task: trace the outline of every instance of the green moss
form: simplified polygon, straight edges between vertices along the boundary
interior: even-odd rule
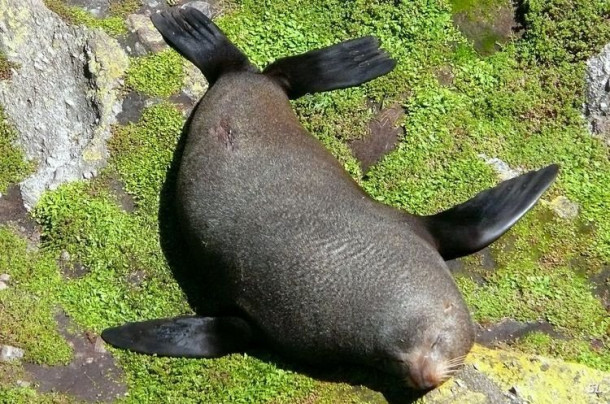
[[[574,361],[582,363],[594,368],[610,372],[610,350],[606,349],[604,350],[600,348],[596,349],[592,348],[591,342],[583,341],[576,343],[554,338],[546,334],[536,332],[527,335],[516,342],[515,348],[528,353],[533,353],[539,355],[545,355],[562,357],[566,360]]]
[[[45,0],[45,5],[51,10],[63,18],[68,23],[76,25],[84,25],[91,28],[98,28],[102,29],[112,36],[119,36],[127,33],[127,29],[123,15],[112,15],[106,18],[97,18],[82,8],[67,5],[63,0]],[[115,9],[119,12],[129,11],[136,2],[128,1],[124,7],[120,2],[116,2]]]
[[[234,355],[211,361],[196,361],[185,359],[153,358],[122,352],[119,357],[130,371],[128,381],[131,388],[129,402],[152,402],[166,399],[170,401],[177,400],[190,403],[200,402],[202,396],[209,402],[272,402],[285,403],[298,402],[312,391],[315,386],[314,381],[302,375],[280,369],[271,364],[249,356]],[[142,378],[146,378],[146,384],[142,383]],[[170,390],[166,386],[173,386]]]
[[[459,284],[466,293],[467,304],[475,310],[475,320],[486,322],[508,317],[523,321],[532,321],[545,320],[574,337],[585,336],[603,338],[608,329],[610,322],[604,309],[591,293],[590,288],[585,279],[574,274],[569,268],[556,268],[551,272],[542,272],[536,265],[519,263],[517,268],[509,268],[497,271],[486,279],[490,285],[485,287],[481,287],[466,279],[460,279]]]
[[[128,214],[120,209],[113,197],[106,191],[100,190],[83,183],[72,183],[46,195],[41,200],[34,213],[43,226],[45,245],[55,251],[67,250],[74,260],[85,266],[90,272],[84,277],[66,281],[58,296],[66,311],[76,322],[85,327],[97,329],[124,321],[135,316],[147,318],[163,316],[185,310],[181,294],[167,266],[159,245],[158,229],[151,224],[152,220]],[[127,282],[131,272],[139,272],[143,280],[135,285]]]
[[[136,12],[142,5],[142,0],[111,0],[109,4],[109,12],[111,16],[120,17],[125,17],[131,14]]]
[[[584,61],[603,46],[610,41],[610,26],[608,22],[610,15],[610,3],[605,0],[532,0],[527,2],[527,11],[525,15],[526,28],[523,46],[522,56],[529,59],[533,59],[548,65]]]
[[[2,386],[0,383],[0,403],[13,404],[29,404],[33,403],[40,404],[74,404],[80,402],[73,398],[55,393],[41,394],[36,392],[36,390],[32,387],[24,387]]]
[[[55,295],[60,285],[59,271],[52,255],[44,252],[28,252],[25,240],[21,239],[9,228],[1,226],[0,231],[0,248],[3,252],[0,256],[0,272],[10,275],[10,287],[0,292],[0,323],[4,325],[0,330],[0,341],[7,344],[23,348],[26,353],[25,359],[35,363],[56,364],[67,363],[71,358],[71,349],[63,338],[58,334],[53,316],[55,309]]]
[[[110,148],[114,155],[113,163],[125,184],[126,190],[134,196],[139,206],[144,209],[158,206],[161,188],[184,122],[184,118],[180,112],[170,104],[159,104],[144,111],[139,123],[117,128],[110,143]],[[149,212],[154,215],[154,211]]]
[[[484,10],[494,6],[503,6],[507,4],[507,0],[450,0],[451,7],[453,12],[455,13],[467,11],[468,12]]]
[[[168,49],[159,53],[132,59],[126,78],[126,84],[133,89],[148,95],[166,97],[175,93],[181,88],[184,77],[184,71],[183,60],[179,54],[172,50]]]
[[[25,156],[23,151],[15,145],[17,134],[5,115],[4,111],[0,106],[0,156],[2,156],[0,159],[0,193],[5,192],[7,188],[10,184],[19,182],[33,170],[34,164],[25,160]]]

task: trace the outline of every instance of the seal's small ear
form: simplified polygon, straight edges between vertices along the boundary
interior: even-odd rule
[[[474,253],[484,248],[496,240],[518,221],[537,201],[543,193],[552,183],[556,177],[559,169],[559,165],[551,165],[537,171],[532,171],[515,178],[503,182],[497,186],[482,192],[466,202],[434,215],[419,218],[432,237],[433,242],[444,259],[449,260]]]
[[[314,93],[356,86],[374,79],[391,71],[397,63],[379,48],[379,41],[374,37],[368,36],[347,41],[321,49],[315,50],[299,55],[279,59],[267,67],[262,73],[272,78],[282,86],[290,99],[296,99],[308,93]]]
[[[155,354],[159,356],[180,357],[194,357],[213,358],[236,352],[241,352],[250,347],[253,341],[253,332],[247,322],[237,317],[190,317],[186,316],[169,319],[160,319],[126,324],[118,327],[105,329],[101,335],[104,341],[116,347],[146,354]]]

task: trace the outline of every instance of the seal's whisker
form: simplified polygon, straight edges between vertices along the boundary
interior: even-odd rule
[[[447,365],[445,369],[447,369],[449,371],[456,371],[462,368],[462,364],[453,364],[455,365],[448,366]]]
[[[451,359],[445,362],[448,364],[457,364],[455,363],[463,364],[465,360],[466,356],[467,355],[464,355],[462,356]]]

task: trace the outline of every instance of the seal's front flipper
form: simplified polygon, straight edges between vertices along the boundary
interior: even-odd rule
[[[211,86],[221,74],[231,71],[239,71],[243,70],[258,71],[248,60],[246,56],[233,44],[227,38],[215,24],[199,10],[191,7],[175,8],[165,11],[156,13],[151,16],[152,23],[162,35],[167,43],[200,69]]]
[[[379,41],[372,36],[368,36],[343,42],[335,45],[294,56],[279,59],[267,67],[263,73],[277,81],[285,90],[290,99],[296,99],[308,93],[314,93],[356,86],[374,79],[391,71],[397,63],[379,48]]]
[[[433,239],[440,254],[445,260],[449,260],[474,253],[484,248],[496,240],[518,221],[537,201],[543,193],[552,183],[556,177],[559,169],[558,165],[551,165],[538,171],[532,171],[515,178],[505,181],[493,188],[484,191],[464,203],[437,214],[420,218]]]
[[[104,341],[116,347],[142,353],[173,357],[194,357],[213,358],[236,352],[242,352],[253,344],[253,331],[247,322],[237,317],[178,317],[169,319],[160,319],[126,324],[118,327],[105,329],[101,335]]]

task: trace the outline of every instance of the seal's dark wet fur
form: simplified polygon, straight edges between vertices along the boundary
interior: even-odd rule
[[[474,253],[496,239],[530,208],[558,173],[556,165],[513,179],[447,211],[428,217],[418,217],[374,201],[358,186],[330,153],[301,126],[288,100],[310,93],[355,86],[391,71],[395,64],[372,37],[357,38],[334,46],[278,60],[260,73],[205,15],[189,7],[154,15],[153,21],[168,43],[201,69],[211,86],[191,117],[177,180],[176,207],[182,231],[187,238],[193,263],[200,266],[215,306],[206,317],[186,317],[129,324],[106,330],[102,335],[108,343],[140,352],[163,355],[212,357],[246,349],[258,339],[286,356],[313,364],[347,362],[372,366],[403,378],[410,386],[421,389],[433,388],[455,372],[475,340],[470,314],[443,259]]]

